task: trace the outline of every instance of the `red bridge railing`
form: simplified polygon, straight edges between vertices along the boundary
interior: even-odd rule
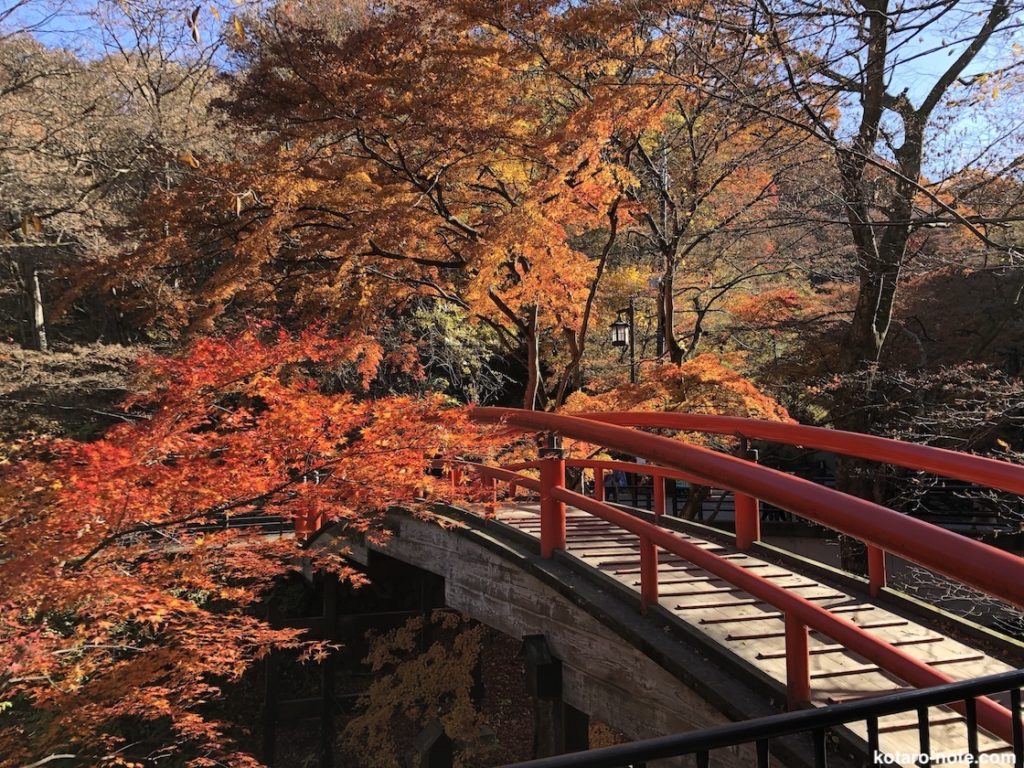
[[[546,459],[505,468],[472,465],[475,471],[490,482],[504,482],[536,490],[540,495],[541,555],[547,558],[566,547],[565,504],[588,512],[640,537],[642,606],[654,605],[658,598],[658,548],[685,559],[778,609],[784,615],[788,696],[791,706],[810,701],[808,630],[818,631],[918,688],[953,682],[952,678],[814,602],[773,583],[656,525],[596,499],[565,489],[565,466],[587,467],[599,472],[617,468],[662,479],[671,478],[724,488],[737,494],[737,546],[743,550],[759,538],[758,499],[866,542],[870,546],[871,586],[874,592],[884,584],[884,554],[885,550],[1019,607],[1024,607],[1024,558],[869,502],[741,459],[622,426],[628,425],[730,434],[829,450],[966,480],[1017,493],[1024,493],[1024,468],[1004,462],[873,437],[770,422],[677,414],[603,414],[584,417],[496,408],[474,408],[473,419],[530,432],[550,432],[644,458],[654,464]],[[977,704],[978,723],[1007,742],[1013,737],[1010,711],[985,698]],[[663,508],[663,482],[655,482],[655,510]],[[539,481],[514,471],[528,466],[540,469]],[[603,484],[595,482],[595,494],[600,495]]]

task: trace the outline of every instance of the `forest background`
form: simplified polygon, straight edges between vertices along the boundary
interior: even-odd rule
[[[206,706],[272,647],[302,645],[296,633],[269,628],[251,609],[294,560],[294,550],[236,532],[199,536],[191,525],[233,514],[320,516],[379,536],[385,500],[415,505],[425,490],[424,465],[435,455],[490,455],[510,449],[466,422],[463,405],[479,403],[557,410],[680,410],[783,419],[880,434],[1021,461],[1024,409],[1024,135],[1022,5],[1012,0],[663,2],[364,2],[340,0],[186,3],[175,0],[14,0],[0,8],[0,451],[4,492],[0,517],[0,717],[7,717],[0,748],[17,765],[63,753],[144,763],[169,752],[198,764],[250,760]],[[846,490],[910,511],[930,483],[841,461],[836,482]],[[631,305],[635,311],[636,379],[607,329]],[[1011,529],[1021,524],[1018,506],[996,497],[982,499]],[[352,581],[360,577],[338,559],[316,564]]]

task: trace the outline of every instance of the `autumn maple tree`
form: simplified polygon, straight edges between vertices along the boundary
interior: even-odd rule
[[[133,423],[117,426],[95,443],[57,442],[20,447],[20,460],[3,467],[0,584],[0,698],[9,709],[0,736],[1,764],[18,765],[54,754],[72,754],[81,763],[108,762],[130,764],[164,753],[179,753],[196,765],[254,763],[232,745],[231,725],[210,715],[209,704],[271,648],[304,646],[298,631],[273,629],[253,610],[264,593],[303,556],[312,567],[333,571],[346,580],[360,578],[343,560],[344,552],[302,551],[290,531],[297,520],[307,528],[333,525],[374,538],[386,535],[379,524],[391,503],[423,510],[418,498],[450,498],[451,486],[426,472],[433,456],[486,451],[487,439],[439,398],[373,400],[331,390],[314,375],[333,366],[376,366],[357,340],[309,331],[295,336],[258,326],[227,337],[201,338],[180,356],[148,359],[138,393],[126,404]],[[249,519],[249,527],[231,527],[240,516]],[[307,656],[321,652],[316,645],[306,645]]]
[[[0,765],[22,766],[63,754],[80,764],[136,764],[171,759],[196,765],[255,764],[237,744],[237,725],[216,708],[226,689],[272,649],[289,648],[316,660],[328,649],[264,621],[261,602],[278,578],[301,563],[359,581],[343,553],[306,550],[290,531],[330,526],[377,538],[389,504],[429,515],[424,498],[464,502],[475,490],[440,481],[428,471],[438,458],[495,456],[504,446],[469,422],[460,404],[478,399],[562,411],[659,410],[816,421],[1018,457],[1022,199],[1019,119],[1006,104],[1019,81],[1019,50],[987,55],[1020,27],[1020,9],[1005,0],[916,5],[768,0],[730,4],[543,0],[216,2],[196,8],[179,0],[46,4],[90,23],[77,51],[28,0],[0,11],[0,256],[18,305],[0,292],[1,333],[43,350],[79,318],[96,318],[98,338],[152,343],[108,431],[89,443],[25,433],[0,437]],[[354,731],[381,746],[402,719],[400,687],[383,680]],[[625,359],[603,331],[625,306],[634,306],[638,382],[626,384]],[[900,92],[898,75],[935,55],[919,37],[958,33],[935,78]],[[458,703],[448,725],[464,736],[478,729],[462,672],[433,676]],[[1001,125],[973,155],[953,146],[966,114]],[[36,409],[46,387],[2,382],[4,401]],[[382,649],[376,666],[401,678],[398,656]],[[502,456],[535,459],[536,445],[524,439]],[[460,652],[461,671],[476,655],[472,634]],[[840,465],[840,483],[857,492],[856,477]],[[409,630],[390,639],[408,647]]]
[[[245,75],[229,108],[257,132],[236,163],[206,159],[192,183],[151,198],[148,214],[157,225],[149,243],[131,258],[110,264],[100,283],[130,291],[135,302],[146,298],[170,326],[207,327],[230,306],[245,305],[296,316],[328,309],[352,328],[373,328],[417,298],[457,304],[475,321],[491,326],[528,372],[526,406],[541,402],[540,334],[580,328],[586,295],[597,275],[596,262],[576,241],[588,232],[611,230],[630,173],[610,151],[621,132],[634,131],[660,115],[660,94],[641,85],[621,90],[602,47],[578,44],[590,35],[606,34],[616,20],[576,11],[556,12],[552,4],[539,2],[526,9],[503,9],[488,3],[443,6],[409,3],[370,16],[338,40],[283,7],[252,23],[238,54],[246,61]]]
[[[651,411],[684,411],[696,413],[721,414],[772,420],[785,420],[789,418],[785,408],[769,395],[763,392],[717,355],[709,353],[694,358],[680,366],[664,365],[645,370],[643,380],[636,384],[620,384],[597,394],[577,393],[570,398],[566,405],[566,412],[628,410]],[[739,360],[734,357],[733,366]]]
[[[474,699],[475,676],[485,639],[485,628],[453,612],[440,611],[408,620],[401,628],[370,636],[370,652],[364,661],[377,676],[361,699],[358,713],[346,726],[340,740],[350,755],[369,768],[389,768],[399,762],[396,744],[418,733],[429,723],[436,721],[447,738],[459,745],[453,765],[458,768],[495,762],[496,743]],[[425,634],[430,634],[430,642],[421,647]]]

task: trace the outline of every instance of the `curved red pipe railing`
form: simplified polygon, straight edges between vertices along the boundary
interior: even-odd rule
[[[810,687],[807,654],[807,627],[820,632],[916,687],[926,687],[950,682],[954,679],[865,631],[852,622],[807,599],[666,530],[605,503],[556,486],[550,494],[557,501],[583,510],[638,536],[640,540],[642,594],[645,605],[657,601],[657,547],[685,559],[783,612],[786,618],[787,673],[791,701],[795,704],[808,700]],[[1012,743],[1012,716],[1008,709],[987,698],[977,700],[978,722],[983,728]],[[468,464],[482,476],[526,486],[540,483],[528,477],[509,478],[511,471],[477,464]]]
[[[610,460],[588,459],[565,459],[566,467],[594,469],[604,471],[620,470],[627,473],[647,475],[669,479],[680,480],[695,484],[703,484],[709,481],[705,478],[700,478],[693,474],[674,469],[651,464],[640,464],[633,462]],[[542,459],[534,461],[505,465],[505,469],[516,471],[523,469],[539,469]]]
[[[1007,552],[861,499],[753,463],[667,438],[584,418],[547,413],[498,408],[475,408],[469,413],[474,420],[486,423],[499,423],[529,431],[553,431],[568,437],[630,453],[656,463],[714,480],[718,486],[768,502],[800,516],[854,537],[999,598],[1015,606],[1024,607],[1024,559]]]
[[[875,436],[789,423],[723,416],[656,412],[610,412],[575,414],[580,418],[622,426],[672,429],[676,430],[738,436],[809,448],[891,464],[977,484],[994,489],[1024,495],[1024,467],[999,460]]]
[[[515,471],[512,466],[506,467],[494,467],[471,462],[461,461],[460,464],[471,468],[478,473],[498,481],[507,482],[533,490],[539,493],[541,490],[541,484],[539,480],[522,475]]]
[[[789,424],[722,417],[681,414],[590,414],[584,417],[495,408],[475,408],[470,416],[480,422],[502,424],[521,431],[550,431],[645,458],[654,464],[581,460],[569,463],[598,470],[615,469],[720,486],[737,494],[737,524],[741,499],[763,499],[798,515],[864,540],[879,553],[883,549],[1024,608],[1024,559],[858,498],[737,458],[624,427],[618,424],[731,434],[833,451],[926,471],[1024,494],[1024,468],[999,461],[885,439]],[[657,548],[662,548],[688,560],[782,611],[785,615],[787,674],[791,703],[809,700],[808,627],[819,631],[916,687],[949,682],[949,677],[820,606],[766,580],[657,526],[597,500],[564,489],[565,460],[549,459],[515,466],[540,469],[540,481],[508,469],[457,461],[449,462],[455,484],[464,467],[472,467],[481,476],[538,491],[541,498],[541,551],[545,557],[566,546],[564,504],[573,505],[640,536],[641,604],[657,602]],[[1012,736],[1009,711],[989,700],[978,700],[978,721],[989,731],[1007,740]]]

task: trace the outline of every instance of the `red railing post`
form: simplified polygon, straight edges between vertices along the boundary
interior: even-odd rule
[[[877,596],[886,585],[886,573],[885,550],[868,543],[867,548],[869,583],[869,593],[873,596]]]
[[[452,466],[450,470],[450,475],[451,487],[453,492],[458,488],[456,487],[462,483],[462,472],[460,467],[456,466]]]
[[[657,475],[652,475],[652,485],[654,490],[653,497],[653,508],[655,520],[658,521],[665,510],[665,500],[666,496],[665,489],[665,478]]]
[[[787,611],[785,615],[785,641],[787,684],[787,704],[791,710],[810,701],[809,642],[808,627]]]
[[[643,612],[649,607],[658,604],[658,557],[657,546],[647,536],[640,536],[641,606]]]
[[[594,483],[593,498],[598,501],[604,501],[605,497],[604,476],[604,470],[599,468],[594,468]]]
[[[552,491],[556,488],[565,488],[565,461],[561,458],[548,458],[540,461],[540,478],[541,556],[549,559],[558,548],[564,551],[566,544],[565,503],[553,498]]]
[[[294,518],[293,525],[297,539],[304,541],[309,538],[318,531],[321,526],[322,515],[319,515],[313,512],[304,512],[299,514]]]
[[[760,528],[760,500],[746,494],[734,493],[735,537],[737,549],[744,551],[750,548],[754,542],[759,541],[761,537]],[[742,438],[739,456],[753,462],[757,461],[757,452],[749,450],[746,438]]]

